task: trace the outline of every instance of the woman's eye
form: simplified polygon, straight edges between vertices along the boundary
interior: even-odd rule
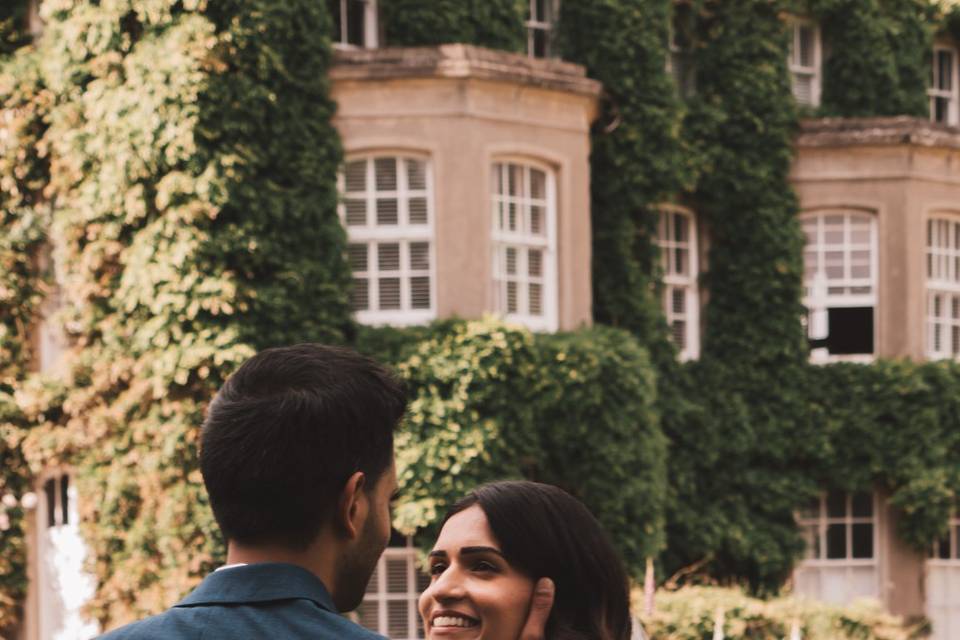
[[[474,566],[474,570],[479,571],[486,572],[490,572],[497,571],[497,568],[494,564],[487,561],[478,561]]]
[[[429,566],[429,573],[431,576],[435,576],[439,575],[446,569],[446,565],[442,563],[435,563]]]

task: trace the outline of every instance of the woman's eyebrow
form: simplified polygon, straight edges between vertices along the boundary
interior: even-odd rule
[[[493,547],[485,546],[472,546],[461,548],[460,553],[462,555],[466,555],[486,553],[492,553],[497,555],[503,557],[503,554],[500,550]]]
[[[446,558],[448,555],[446,551],[442,550],[433,550],[429,552],[428,557],[432,558],[436,557],[441,558]]]

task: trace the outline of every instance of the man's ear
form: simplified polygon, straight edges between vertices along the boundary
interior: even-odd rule
[[[343,532],[349,539],[354,539],[359,536],[369,511],[369,501],[365,491],[366,477],[363,472],[357,471],[349,477],[341,492],[337,506],[336,519],[337,528]]]

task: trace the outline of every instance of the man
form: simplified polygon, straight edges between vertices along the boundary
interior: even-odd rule
[[[202,429],[200,463],[212,510],[228,544],[227,564],[209,575],[192,593],[165,613],[124,627],[104,636],[110,640],[253,639],[377,639],[381,637],[347,620],[340,612],[352,611],[361,603],[367,583],[390,537],[390,503],[397,486],[393,452],[393,433],[405,411],[406,401],[401,385],[381,365],[348,349],[307,344],[266,350],[244,363],[225,384],[212,403]],[[553,597],[552,583],[544,579],[535,592],[528,621],[520,640],[541,640]]]

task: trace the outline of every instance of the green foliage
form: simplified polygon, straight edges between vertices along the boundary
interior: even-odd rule
[[[673,2],[669,0],[605,0],[598,2],[564,2],[557,30],[563,58],[584,65],[589,75],[603,82],[604,92],[601,114],[593,130],[591,164],[591,210],[593,233],[593,265],[594,315],[597,322],[629,329],[659,355],[666,346],[663,320],[656,294],[658,255],[655,243],[658,216],[656,206],[675,198],[692,178],[695,169],[689,156],[684,156],[680,125],[682,115],[675,88],[665,70],[668,16]]]
[[[75,467],[80,496],[97,497],[79,504],[99,588],[89,610],[106,628],[157,611],[177,600],[223,556],[222,542],[208,507],[197,467],[197,438],[204,405],[228,374],[257,348],[303,341],[343,341],[352,330],[347,303],[349,271],[343,256],[344,233],[336,215],[336,175],[341,159],[326,71],[330,62],[329,17],[321,2],[139,0],[127,3],[45,0],[46,34],[38,45],[39,87],[27,100],[22,131],[37,131],[41,142],[16,149],[26,164],[3,173],[5,197],[10,176],[18,176],[18,193],[42,197],[3,211],[23,222],[52,202],[51,244],[63,274],[64,320],[76,349],[60,390],[38,383],[17,383],[17,401],[29,430],[15,444],[35,471],[58,461]],[[7,108],[17,114],[16,92],[5,92]],[[25,264],[31,252],[19,245],[13,253]],[[27,286],[17,285],[20,299],[33,295]],[[13,75],[21,84],[31,77],[20,70]]]
[[[844,607],[791,598],[783,598],[766,601],[750,598],[739,590],[710,587],[688,587],[674,592],[662,591],[657,593],[655,615],[643,618],[644,627],[649,636],[658,640],[699,640],[712,637],[716,625],[718,608],[724,611],[723,635],[730,640],[767,639],[787,638],[795,624],[799,627],[802,637],[807,640],[909,640],[920,636],[920,629],[884,612],[878,603],[862,602]],[[642,595],[634,592],[634,600],[640,603]]]
[[[823,62],[823,85],[821,114],[848,117],[899,115],[927,116],[929,107],[926,95],[933,30],[929,3],[922,0],[810,0],[812,14],[821,22],[824,41],[830,52]]]
[[[403,492],[396,513],[396,526],[405,532],[424,531],[432,541],[439,519],[451,504],[481,482],[520,476],[559,485],[584,501],[607,527],[636,575],[641,572],[646,557],[656,554],[663,544],[664,461],[666,446],[654,410],[655,379],[647,354],[628,333],[602,327],[568,334],[542,335],[489,320],[440,324],[426,337],[419,329],[411,335],[417,347],[397,368],[409,386],[412,400],[404,429],[397,435],[398,475]]]
[[[526,50],[526,33],[524,25],[527,9],[527,0],[382,0],[380,7],[387,46],[424,46],[448,43],[463,43],[510,51],[521,52]]]

